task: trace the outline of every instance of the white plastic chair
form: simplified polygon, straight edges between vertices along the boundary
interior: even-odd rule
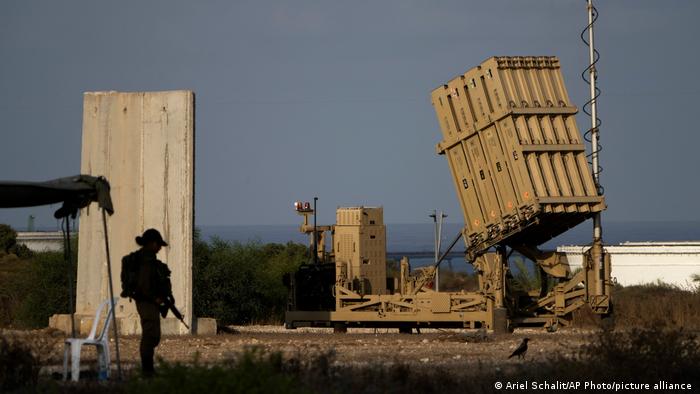
[[[71,368],[71,379],[78,382],[80,373],[80,359],[81,349],[83,345],[91,345],[96,347],[99,369],[98,376],[101,378],[109,378],[110,362],[109,343],[108,336],[109,328],[112,318],[112,312],[110,300],[109,299],[100,304],[96,312],[90,333],[87,338],[69,338],[65,340],[64,345],[63,380],[67,379],[69,351],[70,348]],[[95,336],[101,319],[101,313],[105,306],[108,306],[105,322],[98,337]],[[115,297],[114,301],[115,307],[119,299]]]

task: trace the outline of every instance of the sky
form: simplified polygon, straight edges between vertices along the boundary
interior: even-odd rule
[[[432,209],[443,209],[452,223],[463,219],[445,158],[434,153],[441,134],[430,100],[430,91],[492,56],[558,55],[570,97],[579,108],[587,100],[588,88],[579,75],[588,63],[588,51],[578,36],[587,23],[585,0],[397,1],[39,1],[5,0],[0,5],[0,180],[45,180],[76,174],[80,169],[83,92],[105,90],[129,91],[194,90],[196,95],[196,126],[195,221],[197,225],[292,224],[301,221],[292,208],[293,201],[319,199],[319,223],[333,223],[336,206],[383,205],[386,223],[422,223]],[[700,64],[700,1],[673,1],[620,0],[596,2],[600,17],[595,27],[596,45],[601,55],[599,74],[603,183],[608,206],[603,221],[700,221],[700,185],[698,181],[700,136],[696,115],[700,84],[695,68]],[[31,213],[38,227],[57,226],[51,214],[56,207],[0,210],[0,222],[24,228]],[[590,120],[580,113],[579,128],[584,131]]]

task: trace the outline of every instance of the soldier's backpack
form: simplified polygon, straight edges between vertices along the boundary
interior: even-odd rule
[[[136,291],[138,281],[139,267],[139,260],[136,252],[131,253],[122,258],[121,277],[122,291],[120,295],[125,298],[134,298]]]

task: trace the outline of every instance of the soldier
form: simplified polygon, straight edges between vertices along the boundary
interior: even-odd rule
[[[129,297],[135,299],[142,329],[142,336],[140,344],[140,353],[142,364],[142,372],[144,377],[150,377],[154,375],[154,351],[160,341],[161,333],[160,321],[161,307],[167,302],[174,302],[170,279],[170,271],[166,264],[158,260],[156,255],[162,247],[168,246],[157,229],[147,229],[142,236],[136,236],[136,243],[142,248],[124,257],[122,261],[122,297]]]

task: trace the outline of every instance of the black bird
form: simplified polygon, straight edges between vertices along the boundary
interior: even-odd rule
[[[509,359],[515,356],[518,356],[518,358],[524,358],[526,352],[527,352],[528,348],[528,344],[529,338],[524,338],[520,345],[518,346],[508,358]]]

